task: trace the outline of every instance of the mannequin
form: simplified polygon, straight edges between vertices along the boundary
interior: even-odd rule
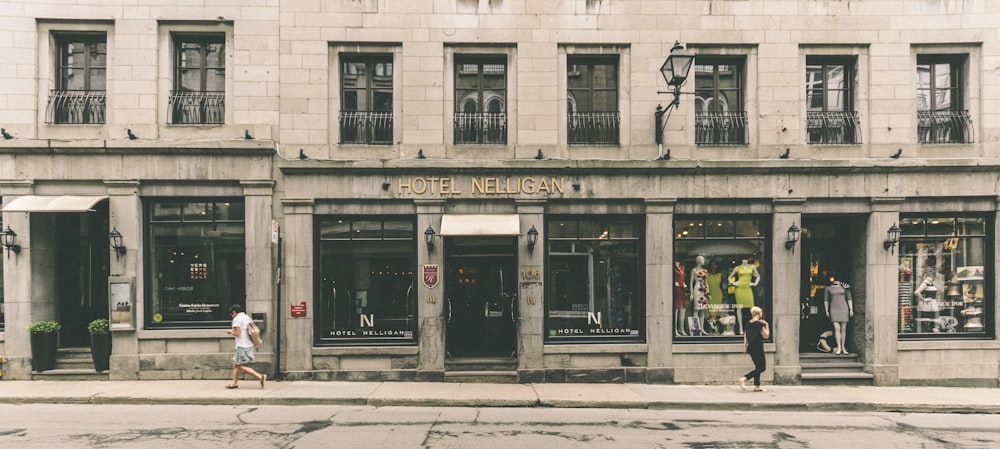
[[[713,317],[718,317],[726,314],[723,310],[723,305],[724,299],[723,292],[725,288],[724,284],[724,278],[717,261],[713,259],[709,263],[708,267],[707,280],[709,292],[709,315]]]
[[[674,319],[675,335],[688,335],[684,330],[684,323],[686,318],[687,298],[685,278],[685,267],[679,262],[675,262],[674,273]]]
[[[836,348],[832,353],[847,355],[849,354],[845,347],[845,341],[848,321],[854,315],[852,297],[849,285],[838,280],[834,280],[832,284],[825,288],[824,301],[826,313],[830,319],[834,327],[834,334],[836,342]]]
[[[689,287],[690,297],[694,312],[699,322],[698,331],[699,336],[708,334],[704,329],[708,312],[708,305],[710,301],[710,294],[707,280],[708,270],[704,268],[705,258],[699,255],[695,260],[696,265],[691,271]]]
[[[934,329],[933,323],[938,317],[939,309],[937,299],[938,289],[934,284],[937,277],[936,268],[936,256],[932,255],[928,255],[925,259],[923,276],[921,282],[913,292],[913,294],[917,301],[917,307],[918,317],[916,321],[918,328],[918,332],[928,332]]]
[[[741,264],[733,268],[729,277],[730,284],[735,284],[735,298],[741,332],[743,327],[749,321],[749,309],[755,306],[753,292],[753,288],[759,284],[761,278],[756,266],[749,263],[748,259],[743,259]]]

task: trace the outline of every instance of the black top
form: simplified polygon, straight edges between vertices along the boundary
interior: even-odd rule
[[[758,320],[756,321],[752,321],[747,324],[745,334],[747,341],[747,351],[758,350],[763,350],[764,339],[762,335],[762,332],[764,325],[763,321]]]

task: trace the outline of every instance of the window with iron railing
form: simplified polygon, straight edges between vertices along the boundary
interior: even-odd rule
[[[52,124],[105,124],[106,98],[106,72],[107,58],[106,37],[105,33],[54,33],[53,36],[57,46],[58,58],[56,62],[56,89],[51,90],[46,109],[46,122]]]
[[[174,86],[169,99],[170,116],[172,124],[223,124],[225,120],[225,86],[226,82],[225,53],[225,36],[217,33],[210,34],[179,34],[174,36],[175,60]]]
[[[696,87],[695,94],[695,143],[699,145],[744,145],[748,143],[748,116],[743,104],[744,87],[743,83],[745,58],[741,56],[704,55],[695,57],[694,74]]]
[[[393,143],[393,56],[389,54],[371,54],[341,53],[341,111],[339,116],[340,136],[340,144],[384,145]]]
[[[971,119],[968,111],[962,108],[963,94],[961,87],[964,82],[963,66],[967,57],[963,55],[918,55],[917,62],[918,83],[917,88],[917,97],[918,139],[920,143],[944,144],[963,143],[973,143],[973,137]]]
[[[455,107],[453,128],[455,145],[505,145],[507,141],[507,130],[508,126],[506,109],[507,99],[507,64],[506,55],[457,55],[455,59]]]
[[[594,145],[618,145],[620,141],[620,112],[618,108],[618,55],[568,55],[567,60],[567,142],[571,145],[589,144]]]
[[[861,136],[859,122],[857,113],[853,111],[845,112],[825,111],[827,112],[807,112],[807,130],[810,144],[861,144]]]
[[[745,145],[747,141],[747,112],[696,112],[695,117],[696,144],[703,145]]]

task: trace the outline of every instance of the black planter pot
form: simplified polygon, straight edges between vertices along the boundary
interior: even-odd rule
[[[54,369],[58,345],[58,333],[31,333],[30,338],[32,361],[32,367],[34,371],[39,372]]]
[[[96,371],[99,372],[109,370],[109,361],[112,350],[112,337],[110,333],[102,333],[98,334],[90,334],[92,360]]]

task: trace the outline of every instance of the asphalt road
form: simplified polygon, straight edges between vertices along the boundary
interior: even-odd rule
[[[219,449],[224,447],[253,448],[377,448],[478,449],[547,448],[692,448],[823,448],[846,449],[875,448],[1000,448],[1000,419],[995,415],[955,414],[916,414],[841,412],[687,411],[631,409],[463,408],[336,406],[91,405],[0,404],[0,448],[148,448]]]

